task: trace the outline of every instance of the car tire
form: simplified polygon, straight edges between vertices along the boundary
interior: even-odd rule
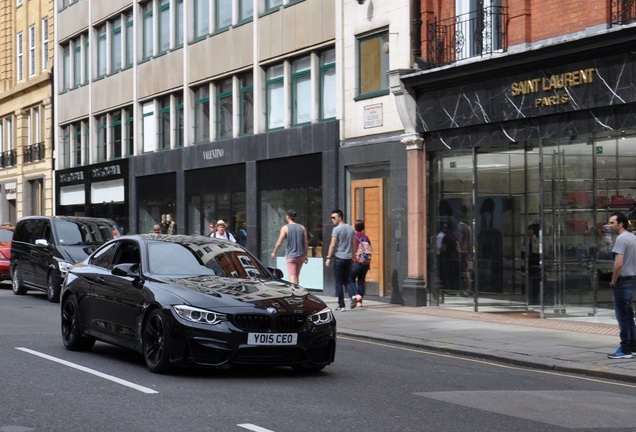
[[[13,268],[12,279],[12,290],[15,295],[22,295],[26,294],[27,290],[24,286],[21,271],[17,266]]]
[[[86,351],[91,349],[95,342],[95,338],[82,336],[81,331],[80,323],[79,306],[76,297],[73,295],[68,295],[63,301],[61,309],[61,330],[63,342],[67,349],[73,351]]]
[[[61,287],[55,274],[50,270],[47,276],[47,290],[46,292],[48,301],[55,303],[59,302],[60,297],[60,293]]]
[[[150,371],[156,373],[164,373],[170,370],[171,366],[169,359],[169,344],[167,334],[168,334],[165,321],[162,313],[156,309],[151,312],[146,320],[144,327],[142,344],[143,346],[143,352],[146,364]]]

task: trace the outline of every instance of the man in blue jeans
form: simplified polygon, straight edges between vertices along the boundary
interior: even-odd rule
[[[634,288],[636,284],[636,236],[626,229],[629,223],[627,217],[618,211],[610,216],[608,223],[612,231],[618,235],[612,251],[615,255],[612,278],[610,284],[616,317],[619,327],[620,345],[614,353],[607,356],[611,359],[628,359],[633,357],[632,351],[636,349],[636,325],[634,319],[634,311],[632,305]]]
[[[343,221],[343,212],[340,210],[334,210],[331,214],[331,221],[335,226],[332,233],[325,264],[328,268],[331,264],[333,258],[334,262],[334,273],[336,294],[338,298],[338,304],[337,311],[345,311],[344,293],[344,289],[349,286],[348,282],[355,250],[355,239],[353,227]]]

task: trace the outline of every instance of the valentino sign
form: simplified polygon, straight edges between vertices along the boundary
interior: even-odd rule
[[[535,95],[534,104],[535,107],[553,106],[555,105],[566,104],[570,102],[570,95],[566,90],[569,88],[593,83],[596,70],[595,68],[588,68],[544,77],[525,80],[511,83],[511,96],[531,95]],[[543,95],[539,93],[553,91],[555,94]]]

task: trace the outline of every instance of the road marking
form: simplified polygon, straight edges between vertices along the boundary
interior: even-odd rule
[[[237,426],[256,432],[274,432],[272,431],[267,429],[251,424],[238,424]]]
[[[521,370],[555,376],[566,377],[586,381],[607,384],[621,387],[636,388],[636,385],[627,383],[609,381],[602,379],[586,377],[568,373],[554,372],[544,370],[504,364],[495,362],[475,359],[471,358],[461,357],[457,354],[447,354],[429,351],[425,348],[419,349],[406,347],[387,343],[377,342],[339,335],[337,339],[340,339],[391,348],[434,356],[448,358],[498,367],[506,369]]]
[[[100,377],[147,394],[155,394],[159,392],[152,389],[132,383],[128,381],[85,367],[45,354],[27,348],[17,347],[15,349],[61,364]]]

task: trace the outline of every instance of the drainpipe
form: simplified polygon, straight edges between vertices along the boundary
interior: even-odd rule
[[[412,64],[415,65],[419,57],[420,59],[422,55],[421,44],[422,46],[421,35],[422,20],[421,17],[421,0],[412,0],[411,4],[412,24],[412,36],[411,40],[412,50]]]

